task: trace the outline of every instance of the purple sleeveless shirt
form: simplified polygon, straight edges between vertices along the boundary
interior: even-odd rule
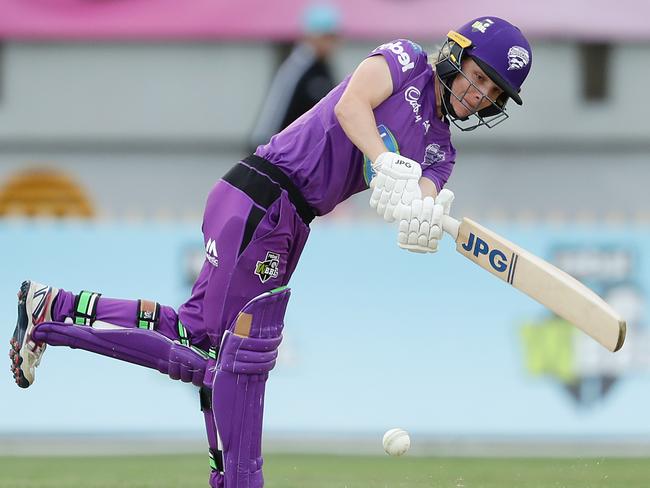
[[[372,175],[369,161],[346,136],[335,115],[334,108],[348,84],[349,75],[314,107],[277,135],[273,136],[268,144],[258,147],[255,153],[280,167],[298,188],[317,215],[327,214],[338,204],[354,194],[367,189]],[[453,169],[456,151],[451,143],[449,126],[437,118],[433,71],[427,60],[427,55],[417,43],[402,39],[379,46],[368,56],[383,55],[389,65],[394,91],[374,112],[379,132],[387,149],[403,155],[420,163],[425,177],[434,182],[438,190],[442,189]]]

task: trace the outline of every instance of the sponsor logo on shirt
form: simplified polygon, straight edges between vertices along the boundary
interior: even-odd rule
[[[280,254],[272,251],[267,251],[265,261],[257,261],[254,274],[258,276],[263,284],[270,279],[278,277],[279,271]]]
[[[409,103],[415,116],[414,120],[416,124],[424,120],[420,114],[421,105],[419,101],[421,94],[420,90],[414,86],[409,86],[404,93],[405,100]],[[421,123],[424,128],[425,134],[428,133],[430,126],[430,120],[426,120]]]
[[[415,116],[415,123],[421,122],[422,118],[419,113],[421,106],[418,102],[421,95],[420,90],[414,86],[409,86],[404,93],[405,99],[410,105]]]
[[[414,67],[414,62],[412,62],[409,53],[405,51],[401,41],[397,41],[381,45],[374,52],[385,50],[389,51],[395,54],[398,61],[401,66],[401,70],[405,73]]]
[[[215,240],[210,238],[206,244],[206,258],[210,264],[212,264],[214,267],[218,267],[219,263]]]

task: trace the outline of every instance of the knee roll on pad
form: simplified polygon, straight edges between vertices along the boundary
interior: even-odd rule
[[[250,375],[267,373],[272,370],[275,365],[278,353],[278,348],[282,340],[282,336],[271,339],[257,339],[242,337],[227,331],[222,342],[222,347],[218,371],[225,371],[236,374]]]

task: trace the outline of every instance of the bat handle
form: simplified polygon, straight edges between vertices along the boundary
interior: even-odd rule
[[[457,239],[459,231],[460,223],[459,221],[448,215],[443,215],[442,222],[443,230],[451,236],[455,240]]]

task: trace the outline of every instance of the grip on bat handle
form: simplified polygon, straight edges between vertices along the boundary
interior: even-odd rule
[[[442,222],[443,230],[451,236],[455,240],[457,239],[459,231],[460,223],[459,221],[448,215],[443,215]]]

